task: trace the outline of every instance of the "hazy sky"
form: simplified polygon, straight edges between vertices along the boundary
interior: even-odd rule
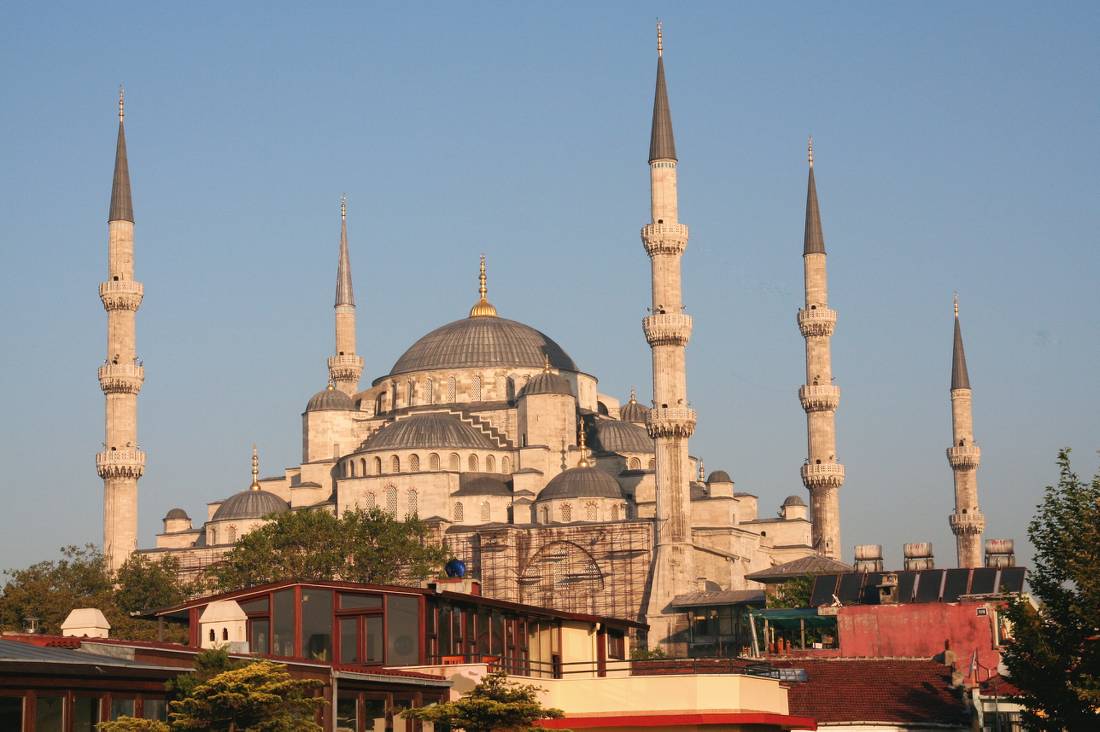
[[[650,360],[639,323],[649,299],[649,264],[637,232],[648,219],[647,153],[655,64],[654,19],[665,20],[667,73],[680,163],[680,212],[692,235],[683,263],[685,302],[696,323],[688,354],[690,396],[700,418],[690,450],[761,498],[761,514],[771,513],[788,494],[806,495],[798,475],[807,445],[797,390],[804,378],[803,343],[794,319],[801,300],[807,133],[816,138],[816,170],[829,262],[831,305],[840,313],[832,353],[839,387],[838,456],[848,469],[841,495],[843,558],[856,543],[884,543],[888,564],[900,566],[903,541],[932,540],[940,566],[952,566],[949,380],[952,291],[959,290],[974,400],[975,438],[984,451],[978,487],[990,537],[1023,537],[1042,487],[1056,478],[1055,451],[1072,446],[1080,474],[1093,475],[1100,445],[1100,254],[1100,94],[1100,3],[570,3],[194,3],[6,3],[0,10],[0,172],[4,265],[3,391],[0,568],[52,557],[61,544],[101,541],[102,485],[93,464],[102,439],[103,400],[95,374],[105,355],[105,316],[96,291],[103,277],[118,84],[126,82],[128,140],[136,219],[136,276],[147,292],[138,317],[138,351],[147,368],[138,432],[149,462],[140,486],[140,544],[149,547],[167,509],[180,505],[201,523],[207,503],[248,487],[250,444],[258,443],[264,475],[300,461],[300,412],[327,378],[341,193],[346,191],[365,385],[431,328],[464,316],[475,298],[478,253],[488,254],[490,298],[502,315],[533,325],[559,341],[604,391],[625,398],[633,384],[649,399]]]

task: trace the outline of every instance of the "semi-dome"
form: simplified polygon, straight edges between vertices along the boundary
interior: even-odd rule
[[[210,521],[253,519],[262,518],[271,514],[281,514],[291,509],[288,503],[273,493],[256,488],[252,488],[233,495],[221,504]]]
[[[783,507],[796,506],[801,506],[805,507],[807,505],[804,501],[800,496],[796,495],[790,495],[784,500],[782,505]]]
[[[620,418],[624,421],[639,424],[645,423],[649,413],[649,409],[637,401],[635,391],[632,389],[628,402],[620,407]]]
[[[415,342],[396,362],[390,372],[390,376],[425,370],[494,367],[542,367],[546,357],[554,369],[577,371],[576,364],[560,345],[538,330],[519,322],[494,316],[480,316],[462,319],[437,328]]]
[[[565,470],[550,481],[538,495],[537,501],[573,498],[604,498],[621,499],[623,495],[619,483],[609,474],[597,468],[589,466],[583,466]]]
[[[544,369],[544,372],[534,375],[523,388],[522,395],[527,396],[543,394],[552,394],[572,396],[573,392],[569,383],[565,378],[558,374]]]
[[[706,481],[708,484],[713,483],[732,483],[734,482],[728,473],[723,470],[715,470],[710,473]]]
[[[451,415],[443,413],[415,414],[384,426],[366,439],[360,447],[360,451],[388,449],[448,448],[499,449],[498,445],[483,432]]]
[[[634,423],[608,419],[599,419],[594,421],[591,432],[591,446],[596,452],[611,453],[655,453],[654,441],[645,429]]]
[[[317,393],[312,396],[307,404],[306,412],[322,411],[329,410],[350,410],[354,409],[354,403],[349,395],[335,388],[330,384],[328,388]]]
[[[451,495],[455,497],[468,496],[487,496],[491,495],[508,496],[512,495],[512,491],[508,481],[500,476],[491,474],[463,473],[460,477],[460,489]]]
[[[173,508],[168,511],[164,518],[166,520],[171,520],[180,519],[189,520],[190,518],[184,509],[176,507],[178,508]]]

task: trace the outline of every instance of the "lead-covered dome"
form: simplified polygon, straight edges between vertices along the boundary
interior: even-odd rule
[[[467,423],[445,413],[428,413],[426,414],[415,414],[384,426],[366,439],[360,447],[360,451],[388,449],[445,448],[501,449],[488,435]]]
[[[783,507],[796,506],[801,506],[805,507],[806,505],[805,501],[801,497],[797,495],[790,495],[784,500],[782,505]]]
[[[560,345],[538,330],[519,322],[494,316],[480,316],[462,319],[439,327],[416,341],[396,362],[390,372],[390,376],[425,370],[491,367],[522,367],[541,368],[547,357],[552,368],[577,372],[576,364]]]
[[[354,410],[354,403],[349,395],[331,386],[313,395],[307,404],[305,412],[310,412],[332,410]]]
[[[532,376],[521,392],[523,396],[527,396],[543,394],[551,394],[572,396],[572,390],[568,381],[560,375],[550,371],[546,371]]]
[[[636,396],[636,392],[632,389],[628,402],[620,407],[620,418],[624,421],[639,424],[644,424],[649,413],[649,409],[637,401]]]
[[[723,470],[716,470],[711,472],[706,481],[708,483],[732,483],[734,482],[728,473]]]
[[[184,509],[176,507],[168,511],[164,518],[166,520],[172,520],[183,519],[188,520],[190,518]]]
[[[550,481],[538,495],[537,501],[572,498],[603,498],[622,499],[623,495],[619,483],[609,474],[597,468],[589,466],[583,466],[565,470]]]
[[[260,489],[253,488],[233,495],[220,505],[210,521],[253,519],[258,519],[273,514],[279,514],[287,511],[291,508],[286,501],[274,494]]]
[[[598,452],[611,453],[654,453],[655,449],[653,440],[645,429],[634,423],[608,419],[599,419],[594,422],[590,434],[592,448]]]

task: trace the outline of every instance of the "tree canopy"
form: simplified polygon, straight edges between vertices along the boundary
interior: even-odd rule
[[[216,732],[234,730],[253,732],[321,732],[322,727],[314,722],[315,713],[324,703],[323,697],[314,696],[314,691],[322,685],[321,681],[292,678],[285,666],[268,661],[258,661],[220,673],[193,687],[185,697],[169,703],[170,730],[212,730]]]
[[[1100,473],[1087,484],[1072,472],[1068,448],[1057,456],[1060,473],[1058,485],[1048,486],[1027,531],[1035,552],[1029,580],[1032,593],[1042,603],[1038,611],[1022,598],[1007,609],[1013,636],[1003,656],[1014,684],[1023,692],[1024,722],[1031,730],[1100,729]]]
[[[273,517],[269,522],[243,536],[223,560],[208,570],[208,580],[213,590],[225,591],[281,580],[342,580],[366,583],[392,583],[401,580],[419,580],[436,574],[448,556],[444,547],[432,538],[430,527],[415,517],[403,521],[378,508],[345,512],[340,518],[325,511],[316,510],[287,512]]]
[[[407,710],[403,713],[404,717],[471,732],[531,732],[542,729],[534,724],[539,720],[564,717],[564,712],[559,709],[543,707],[538,699],[539,687],[511,682],[503,671],[487,674],[467,695],[455,701],[439,703]]]

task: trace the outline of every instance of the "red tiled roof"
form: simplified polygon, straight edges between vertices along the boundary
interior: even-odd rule
[[[774,666],[805,669],[808,681],[788,684],[790,714],[812,717],[820,724],[865,722],[937,724],[969,729],[969,709],[959,692],[950,686],[950,670],[941,664],[928,660],[854,659],[820,660],[815,659],[794,659],[787,661],[770,661]]]
[[[983,696],[1014,697],[1022,695],[1022,691],[1009,678],[995,674],[988,679],[980,683],[980,691]]]

